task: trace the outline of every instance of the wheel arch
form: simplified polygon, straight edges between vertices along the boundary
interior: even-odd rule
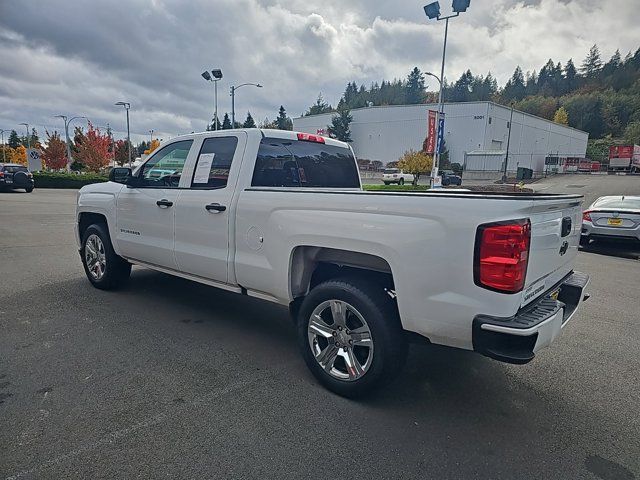
[[[356,276],[365,274],[391,290],[394,288],[393,274],[389,262],[384,258],[378,255],[362,252],[332,248],[306,245],[295,247],[291,253],[289,283],[290,292],[293,303],[302,298],[316,285],[329,279],[348,276]]]

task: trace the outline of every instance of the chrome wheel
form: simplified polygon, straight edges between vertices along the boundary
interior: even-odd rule
[[[96,234],[91,234],[87,239],[85,245],[85,250],[84,254],[85,258],[85,263],[90,274],[94,280],[100,280],[104,276],[106,269],[106,257],[104,245],[100,237]]]
[[[349,303],[339,300],[327,300],[318,305],[311,314],[308,324],[308,342],[315,359],[325,372],[337,379],[347,381],[357,380],[366,374],[372,363],[374,348],[371,332],[367,323],[361,314]]]

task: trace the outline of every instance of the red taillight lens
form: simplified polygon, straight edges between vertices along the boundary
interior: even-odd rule
[[[302,141],[306,141],[320,143],[325,143],[325,139],[322,136],[304,133],[298,133],[297,136],[298,140]]]
[[[587,221],[592,222],[592,220],[590,214],[592,212],[588,211],[584,211],[582,217],[583,221]]]
[[[521,291],[524,287],[528,262],[531,234],[531,222],[527,220],[496,224],[482,225],[477,229],[474,278],[476,284],[482,287],[505,293],[516,293]]]

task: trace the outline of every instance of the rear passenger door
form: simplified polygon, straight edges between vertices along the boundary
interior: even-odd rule
[[[188,188],[182,189],[175,209],[175,257],[180,271],[218,282],[228,283],[228,266],[231,241],[229,236],[234,214],[232,202],[239,170],[247,140],[246,132],[232,133],[223,133],[203,139],[202,143],[189,179]]]

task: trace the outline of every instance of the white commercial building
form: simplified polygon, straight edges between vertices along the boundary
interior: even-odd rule
[[[444,104],[445,120],[444,138],[450,161],[464,166],[466,178],[498,178],[504,165],[509,131],[510,108],[491,102],[467,102]],[[357,158],[386,163],[397,160],[409,149],[420,150],[427,135],[428,110],[437,110],[437,104],[370,107],[351,110],[353,121],[350,126],[353,146]],[[586,153],[588,133],[522,112],[514,110],[509,149],[508,171],[514,172],[520,167],[531,168],[536,176],[545,172],[545,157],[584,158]],[[325,133],[333,113],[293,118],[294,130],[310,133]]]

